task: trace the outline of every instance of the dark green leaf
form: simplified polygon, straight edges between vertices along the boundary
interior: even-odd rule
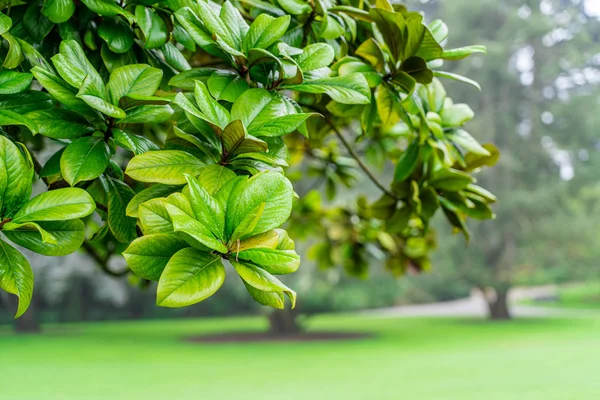
[[[73,186],[82,181],[87,181],[92,180],[100,176],[108,166],[110,158],[110,150],[108,145],[103,138],[91,136],[77,139],[68,145],[61,158],[60,164],[61,168],[61,173],[66,182]]]

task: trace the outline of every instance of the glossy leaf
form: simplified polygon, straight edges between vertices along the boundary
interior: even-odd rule
[[[27,118],[35,122],[38,127],[39,134],[55,139],[72,139],[77,138],[83,135],[92,133],[96,130],[90,123],[79,115],[71,111],[63,109],[54,109],[50,110],[44,110],[34,111],[26,115]]]
[[[95,209],[95,203],[91,196],[84,190],[77,188],[64,188],[41,193],[33,198],[20,209],[13,217],[12,222],[17,223],[47,221],[61,221],[82,218],[91,214]]]
[[[32,81],[33,77],[31,74],[4,69],[0,71],[0,94],[13,94],[22,92],[28,89]]]
[[[60,160],[61,173],[63,177],[71,186],[75,186],[78,182],[92,180],[100,176],[108,166],[110,158],[110,150],[108,144],[100,137],[89,136],[77,139],[67,146]]]
[[[9,240],[19,245],[37,253],[48,256],[63,256],[77,251],[81,246],[85,238],[85,227],[82,221],[78,219],[58,221],[42,221],[37,224],[55,238],[55,243],[51,243],[44,241],[42,236],[38,230],[27,226],[10,230],[3,229],[3,232]]]
[[[174,254],[183,249],[189,247],[186,242],[174,235],[170,234],[154,234],[145,236],[135,239],[123,253],[123,255],[131,270],[139,277],[153,281],[158,281],[165,267]]]
[[[32,298],[34,281],[33,272],[29,263],[25,257],[17,250],[4,241],[0,240],[0,289],[15,295],[19,298],[19,303],[15,318],[21,316],[28,308]]]
[[[371,93],[368,83],[362,74],[356,73],[338,77],[321,79],[312,81],[307,81],[298,85],[286,85],[286,88],[302,92],[320,94],[318,93],[327,94],[331,99],[343,104],[369,104]]]
[[[171,185],[186,184],[185,174],[196,176],[200,173],[204,164],[196,157],[184,151],[172,150],[162,150],[160,151],[149,151],[133,157],[127,166],[125,173],[135,180],[142,182],[159,183]]]
[[[191,248],[186,248],[176,252],[166,265],[158,283],[157,294],[157,305],[165,307],[181,307],[197,303],[213,295],[223,284],[225,277],[225,270],[220,257],[215,255],[200,252]]]
[[[7,138],[0,135],[0,214],[4,217],[10,217],[15,213],[29,200],[32,190],[31,184],[34,172],[32,164],[15,144]],[[1,117],[2,110],[0,110]]]

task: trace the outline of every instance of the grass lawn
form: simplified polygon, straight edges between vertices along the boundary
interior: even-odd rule
[[[542,301],[528,300],[524,304],[563,308],[578,309],[595,309],[600,310],[600,281],[592,281],[590,282],[575,284],[570,284],[560,287],[558,291],[558,295],[556,301]]]
[[[583,400],[600,398],[600,381],[597,377],[600,357],[600,318],[527,320],[497,323],[466,319],[378,319],[354,316],[324,316],[311,319],[311,330],[373,331],[376,337],[350,342],[207,344],[189,343],[180,339],[185,336],[235,330],[259,330],[266,326],[262,318],[209,319],[46,326],[44,335],[13,335],[8,327],[0,327],[0,399],[31,400],[159,400],[217,399],[270,400],[322,399],[507,400]]]

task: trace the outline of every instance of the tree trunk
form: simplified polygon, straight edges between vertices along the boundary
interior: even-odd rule
[[[285,335],[292,335],[300,333],[302,330],[302,328],[298,321],[298,315],[297,311],[289,309],[282,310],[276,310],[269,314],[269,318],[270,332],[274,335],[282,336]]]
[[[508,298],[509,288],[496,288],[485,293],[486,301],[488,306],[489,314],[489,318],[493,320],[508,320],[512,318],[509,309],[508,302]]]
[[[41,327],[38,320],[36,319],[35,308],[35,297],[34,297],[27,311],[20,317],[14,320],[14,328],[17,333],[37,333],[41,331]],[[16,312],[18,305],[18,299],[16,296],[10,295],[7,300],[8,300],[8,307],[11,312]]]

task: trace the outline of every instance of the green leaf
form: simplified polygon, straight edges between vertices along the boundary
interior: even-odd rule
[[[145,202],[156,198],[165,197],[181,189],[181,186],[169,185],[156,184],[145,189],[136,194],[128,204],[126,210],[126,215],[128,216],[137,218],[140,205]]]
[[[402,92],[411,95],[416,85],[417,81],[411,76],[407,73],[403,71],[397,71],[390,82],[397,86]]]
[[[319,69],[330,65],[334,58],[334,51],[332,47],[325,43],[315,43],[304,48],[302,54],[301,54],[294,58],[296,62],[303,72]]]
[[[233,261],[230,261],[238,274],[245,283],[260,291],[267,292],[285,293],[290,299],[293,308],[295,307],[296,301],[296,293],[276,278],[264,270],[258,267],[248,263],[241,263]]]
[[[299,15],[312,12],[311,6],[306,2],[302,0],[277,0],[277,2],[283,10],[292,15]]]
[[[375,68],[379,71],[383,70],[385,63],[385,57],[381,48],[377,42],[374,38],[369,38],[360,45],[356,50],[356,55],[361,57],[366,60]]]
[[[161,70],[145,64],[134,64],[117,68],[111,73],[107,87],[110,100],[112,104],[117,105],[120,99],[126,96],[134,95],[143,96],[151,96],[155,94],[160,85],[163,74]],[[124,115],[118,118],[124,118]]]
[[[211,196],[215,194],[226,183],[236,177],[236,174],[232,171],[221,165],[211,164],[213,165],[207,165],[202,171],[198,177],[198,181],[206,190]]]
[[[417,82],[426,85],[430,84],[433,80],[433,72],[429,69],[425,60],[419,57],[410,57],[403,62],[401,66],[402,71],[407,74]]]
[[[448,60],[458,60],[463,59],[473,54],[478,53],[486,54],[487,52],[485,46],[477,45],[469,46],[454,49],[444,50],[441,58]]]
[[[409,146],[403,154],[397,165],[395,170],[394,181],[397,182],[402,182],[412,175],[418,164],[421,148],[416,141]]]
[[[240,259],[250,261],[260,266],[267,271],[274,274],[289,274],[295,272],[298,268],[300,264],[300,257],[294,250],[284,250],[261,248],[256,249],[251,249],[240,252],[237,256]]]
[[[0,215],[3,217],[10,217],[30,199],[32,188],[32,181],[34,172],[32,163],[24,156],[18,146],[7,138],[0,135]],[[0,110],[0,122],[2,118],[1,117],[3,110]]]
[[[477,169],[483,166],[494,166],[497,162],[500,156],[500,152],[494,145],[490,144],[484,144],[482,147],[490,153],[488,156],[475,154],[476,153],[468,153],[465,157],[465,162],[467,166],[465,169],[465,171],[469,172]]]
[[[0,126],[18,125],[25,126],[31,130],[34,134],[38,132],[39,129],[36,123],[32,120],[16,112],[6,109],[0,109]]]
[[[72,88],[63,80],[55,74],[36,66],[31,71],[38,82],[57,100],[68,108],[81,113],[86,116],[90,115],[95,116],[96,112],[89,107],[83,100],[77,98]]]
[[[123,131],[119,129],[113,129],[113,138],[117,144],[126,149],[132,151],[135,155],[139,155],[149,151],[155,151],[161,149],[156,144],[149,139],[145,137],[140,135],[130,134]]]
[[[198,108],[206,117],[209,122],[223,129],[230,122],[230,116],[228,111],[211,96],[206,86],[201,82],[196,82],[194,93],[194,97],[198,106]]]
[[[77,95],[78,98],[80,98],[91,107],[103,113],[104,114],[114,118],[124,118],[126,115],[122,109],[106,101],[107,97],[108,97],[104,85],[98,86],[91,76],[89,76],[85,79]]]
[[[170,79],[168,84],[171,86],[191,91],[193,91],[195,86],[195,81],[207,82],[210,77],[216,72],[219,72],[219,70],[212,68],[193,68],[193,69],[181,72]],[[215,98],[217,97],[211,90],[211,92]]]
[[[143,123],[148,124],[161,123],[169,120],[173,114],[173,109],[168,105],[142,105],[130,109],[126,111],[126,117],[118,121],[119,124],[124,123]]]
[[[295,244],[289,237],[286,231],[282,230],[274,230],[258,235],[244,241],[240,246],[244,246],[243,250],[236,253],[236,257],[240,259],[250,261],[266,270],[267,272],[275,274],[288,274],[296,271],[300,264],[300,257],[294,250]]]
[[[237,73],[229,71],[215,71],[207,81],[207,86],[212,96],[217,100],[221,100],[230,102],[234,102],[241,94],[248,90],[248,83]]]
[[[169,34],[165,21],[160,17],[158,13],[154,11],[149,7],[138,5],[135,9],[135,15],[136,21],[144,36],[145,45],[143,46],[147,49],[152,49],[161,47],[167,42]]]
[[[246,288],[248,292],[255,301],[262,305],[279,309],[285,309],[285,295],[281,292],[265,292],[255,288],[244,281],[243,281]]]
[[[49,20],[40,10],[39,4],[34,1],[28,8],[23,16],[22,24],[25,31],[35,43],[41,43],[50,32],[54,26],[54,23]]]
[[[169,233],[174,231],[172,223],[166,207],[166,199],[162,198],[148,200],[141,204],[138,209],[138,213],[139,225],[144,235],[160,233]]]
[[[17,250],[5,242],[0,239],[0,289],[15,295],[19,298],[19,303],[15,318],[21,316],[28,308],[32,298],[34,279],[33,272],[29,263],[25,257]]]
[[[85,226],[82,221],[78,219],[72,220],[39,222],[38,225],[55,238],[56,243],[44,242],[41,235],[37,230],[27,226],[10,230],[4,229],[3,232],[9,240],[19,245],[37,253],[48,256],[63,256],[79,250],[85,238]]]
[[[204,24],[205,29],[209,31],[213,38],[216,36],[220,38],[228,46],[237,50],[241,50],[236,45],[236,43],[233,38],[230,28],[227,27],[224,21],[222,21],[220,16],[216,13],[210,4],[204,4],[203,6],[199,6],[194,9]]]
[[[473,178],[467,173],[450,168],[448,169],[442,169],[435,172],[434,173],[430,181],[430,185],[438,189],[448,191],[455,192],[463,189],[473,182]]]
[[[178,93],[174,98],[173,103],[181,108],[190,122],[206,140],[212,144],[216,148],[220,148],[220,142],[216,134],[223,129],[218,125],[217,125],[207,116],[199,110],[197,106],[190,100],[190,94],[186,95],[182,93]]]
[[[442,121],[443,126],[452,127],[456,127],[464,125],[467,122],[474,118],[475,115],[471,108],[466,104],[454,104],[450,105],[446,105],[442,111],[441,115]]]
[[[60,160],[61,174],[66,182],[73,186],[82,181],[87,181],[95,179],[101,175],[108,166],[110,158],[110,149],[107,143],[100,137],[89,136],[77,139],[67,146]]]
[[[405,43],[404,32],[406,28],[406,21],[402,14],[379,8],[371,8],[368,13],[374,21],[384,40],[394,60],[399,61],[402,57]]]
[[[319,94],[318,93],[326,94],[332,99],[343,104],[369,104],[371,92],[367,81],[363,75],[359,73],[354,73],[346,75],[332,78],[325,78],[311,81],[307,81],[298,85],[285,85],[286,89],[296,90],[302,92]]]
[[[291,16],[287,15],[276,18],[271,17],[267,14],[260,14],[252,23],[245,38],[243,47],[247,51],[254,48],[266,49],[282,37],[286,32],[291,20]]]
[[[241,121],[239,120],[235,120],[228,125],[222,133],[221,138],[228,156],[236,156],[234,155],[250,152],[263,152],[267,151],[267,144],[263,141],[247,134]]]
[[[221,8],[220,14],[220,18],[228,29],[233,41],[234,48],[238,50],[242,50],[243,39],[246,37],[249,27],[242,15],[229,1],[226,1]]]
[[[8,70],[9,69],[4,69],[0,71],[0,94],[14,94],[22,92],[28,89],[32,81],[33,77],[30,73],[26,73]]]
[[[165,58],[165,62],[178,71],[183,71],[190,70],[191,67],[186,58],[178,48],[171,42],[168,42],[160,48]]]
[[[213,295],[223,284],[225,277],[225,269],[221,261],[221,256],[203,253],[191,248],[186,248],[176,252],[166,265],[158,283],[157,294],[157,305],[165,307],[182,307],[197,303]]]
[[[59,75],[70,85],[81,90],[82,86],[86,80],[88,85],[93,87],[95,92],[100,92],[104,91],[104,86],[103,81],[96,69],[88,60],[82,48],[79,43],[73,40],[63,40],[59,47],[60,52],[51,58],[52,61]]]
[[[109,177],[106,181],[108,196],[108,224],[111,231],[117,240],[123,243],[129,243],[137,237],[136,226],[136,219],[126,216],[126,208],[129,202],[131,201],[135,194],[129,186],[123,182]]]
[[[131,25],[136,21],[134,15],[119,6],[115,1],[111,0],[82,0],[83,3],[92,11],[100,16],[113,16],[120,15],[126,18]]]
[[[12,222],[17,223],[47,221],[62,221],[82,218],[91,214],[96,208],[95,203],[91,196],[84,190],[77,188],[64,188],[41,193],[36,196],[23,206],[13,217]]]
[[[209,33],[205,25],[189,7],[183,7],[174,14],[178,21],[193,40],[197,44],[206,52],[211,55],[221,58],[227,58],[227,56],[216,43],[211,33]]]
[[[492,203],[497,201],[498,200],[496,196],[492,193],[485,189],[479,186],[473,184],[469,184],[465,189],[466,191],[474,194]]]
[[[195,135],[189,134],[174,126],[173,131],[177,137],[182,139],[192,144],[202,151],[206,156],[210,158],[215,162],[219,162],[220,158],[221,147],[216,148],[210,145]]]
[[[58,24],[68,21],[74,13],[75,9],[75,5],[73,0],[47,0],[43,3],[42,12],[51,22]]]
[[[184,151],[172,150],[162,150],[160,151],[149,151],[133,157],[127,166],[125,173],[133,179],[142,182],[170,184],[168,185],[186,184],[185,173],[195,177],[200,173],[204,164],[196,157]]]
[[[390,127],[399,122],[402,109],[399,94],[394,87],[386,83],[384,83],[377,88],[376,95],[376,108],[383,125],[386,127]]]
[[[186,177],[189,189],[189,197],[193,211],[197,220],[202,222],[210,231],[215,237],[223,241],[224,239],[225,214],[220,205],[195,178],[188,175]]]
[[[27,230],[32,231],[37,233],[41,243],[57,244],[57,240],[52,234],[48,232],[44,229],[37,223],[33,222],[29,222],[18,224],[19,223],[8,222],[2,227],[3,231],[8,231]]]
[[[195,217],[191,202],[184,196],[178,196],[180,203],[176,205],[169,202],[166,207],[172,222],[175,232],[182,232],[187,234],[200,243],[212,249],[224,254],[228,252],[227,247],[215,237],[209,228],[205,225],[204,221],[198,221]]]
[[[234,250],[236,251],[236,258],[238,253],[240,250],[240,241],[250,235],[254,230],[263,214],[266,204],[265,202],[262,202],[251,211],[247,213],[243,220],[235,227],[235,229],[229,238],[228,243],[230,248],[235,244]]]
[[[431,22],[428,27],[431,33],[435,40],[439,43],[443,43],[447,39],[449,31],[447,25],[442,21],[438,19]]]
[[[490,156],[491,154],[488,150],[483,147],[480,143],[467,132],[465,130],[459,129],[452,133],[447,135],[448,139],[457,144],[467,151],[477,155],[486,156]]]
[[[2,64],[2,66],[8,69],[13,69],[19,66],[24,59],[24,56],[19,43],[18,40],[9,33],[6,33],[1,36],[8,42],[9,48],[7,53]]]
[[[8,16],[0,12],[0,35],[2,35],[8,32],[12,26],[12,19]]]
[[[39,91],[25,91],[17,94],[5,95],[0,94],[0,109],[13,111],[19,114],[24,115],[32,111],[38,110],[51,109],[52,107],[52,99],[48,93]]]
[[[141,278],[153,281],[158,281],[169,260],[179,251],[190,246],[186,242],[174,235],[170,234],[154,234],[141,237],[133,241],[123,253],[124,257],[132,271]]]
[[[35,111],[28,113],[26,117],[35,122],[39,129],[39,133],[45,136],[55,139],[73,139],[88,134],[92,133],[96,130],[92,125],[79,115],[71,111],[64,109],[55,109]]]
[[[254,176],[247,181],[239,195],[229,199],[227,211],[226,224],[226,232],[233,232],[236,226],[240,224],[245,217],[249,213],[262,203],[266,203],[263,213],[254,230],[248,235],[255,235],[281,226],[288,218],[291,212],[293,196],[293,189],[290,181],[281,174],[267,171]]]
[[[481,91],[481,86],[477,82],[473,80],[458,74],[448,72],[440,71],[434,71],[434,75],[438,77],[445,78],[461,82],[466,83],[476,88]]]
[[[334,16],[335,14],[326,13],[323,18],[320,29],[320,34],[321,38],[326,39],[333,40],[337,39],[341,36],[343,36],[346,31],[338,16]]]
[[[134,38],[133,33],[129,27],[117,19],[110,19],[108,18],[103,20],[101,24],[98,27],[97,32],[98,36],[104,40],[112,52],[120,54],[124,53],[130,50],[134,42]]]
[[[287,115],[279,117],[276,117],[258,126],[255,125],[249,133],[258,137],[278,137],[293,132],[305,122],[308,118],[320,114],[314,113],[298,113],[300,114]]]

